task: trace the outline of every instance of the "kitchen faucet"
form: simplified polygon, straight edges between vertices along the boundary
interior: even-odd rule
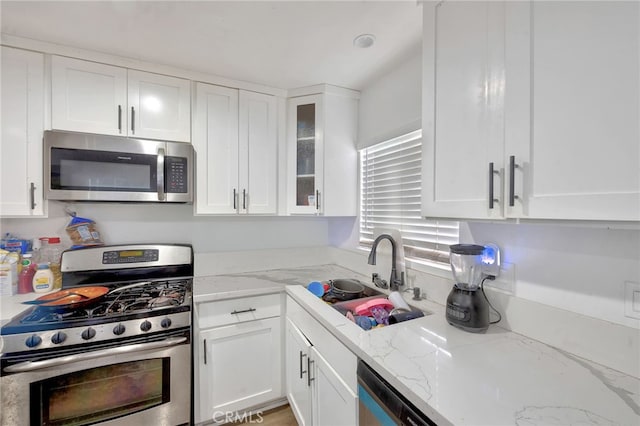
[[[376,265],[376,253],[377,247],[381,240],[386,239],[390,241],[392,248],[392,257],[391,274],[389,282],[389,286],[392,291],[396,291],[400,289],[404,284],[404,272],[402,272],[398,280],[396,266],[396,243],[394,239],[388,234],[381,234],[374,240],[368,259],[368,264],[372,265]],[[375,284],[379,286],[379,285],[376,281],[376,275],[375,273],[373,279]]]

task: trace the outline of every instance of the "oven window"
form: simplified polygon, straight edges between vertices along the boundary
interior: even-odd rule
[[[31,384],[31,425],[86,425],[130,414],[169,402],[170,398],[170,358],[158,358],[108,365],[62,375]]]

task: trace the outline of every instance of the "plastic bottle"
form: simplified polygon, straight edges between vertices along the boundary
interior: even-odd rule
[[[40,237],[40,247],[36,261],[38,264],[47,263],[54,276],[53,290],[60,290],[62,287],[62,275],[60,269],[61,254],[63,250],[61,246],[59,237]]]
[[[34,275],[32,283],[33,291],[37,293],[44,293],[49,292],[53,290],[54,277],[52,272],[48,264],[44,263],[40,263],[37,270]]]
[[[52,272],[54,277],[54,281],[53,290],[58,290],[62,289],[61,259],[61,257],[63,250],[59,237],[50,237],[48,241],[48,258],[49,266]]]
[[[22,270],[19,274],[18,290],[18,294],[24,294],[29,293],[33,291],[33,278],[35,274],[37,265],[32,262],[32,255],[28,253],[23,255]]]

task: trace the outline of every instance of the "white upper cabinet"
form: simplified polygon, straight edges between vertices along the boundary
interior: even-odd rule
[[[504,128],[503,113],[504,53],[504,4],[499,2],[461,2],[452,1],[436,4],[424,3],[423,83],[423,215],[430,217],[502,218],[500,179],[496,173],[494,182],[495,198],[500,199],[492,209],[489,203],[490,181],[490,163],[497,172],[503,168]]]
[[[640,221],[640,69],[640,2],[465,2],[445,1],[440,4],[424,4],[423,165],[423,215],[435,217],[494,219],[500,218]]]
[[[196,191],[195,214],[237,214],[237,202],[239,166],[238,127],[238,90],[201,83],[196,83],[196,99],[193,143],[196,154]]]
[[[190,142],[191,138],[190,131],[190,84],[188,80],[133,70],[65,57],[52,56],[52,125],[54,129],[165,140]]]
[[[1,79],[1,100],[2,106],[1,119],[0,162],[0,191],[2,195],[0,203],[0,216],[43,216],[45,212],[43,196],[43,176],[42,172],[44,116],[44,54],[11,48],[2,46],[1,51],[2,60]]]
[[[510,29],[507,33],[508,40],[513,40],[508,47],[506,115],[507,121],[507,156],[515,156],[514,185],[514,206],[508,210],[508,216],[554,219],[612,220],[637,221],[640,215],[640,2],[542,2],[534,1],[529,4],[509,4]],[[511,73],[516,79],[509,81]],[[524,37],[528,29],[529,37]]]
[[[324,93],[290,98],[288,105],[288,214],[314,214],[328,216],[357,216],[357,151],[355,145],[357,126],[357,98],[351,94]]]
[[[273,96],[227,88],[198,82],[196,86],[196,107],[193,142],[197,159],[196,197],[195,210],[196,214],[277,214],[277,113],[276,100]]]
[[[240,149],[239,176],[239,186],[242,192],[239,207],[241,213],[260,214],[277,214],[277,156],[278,152],[277,139],[277,108],[275,96],[245,91],[239,91],[239,145]]]

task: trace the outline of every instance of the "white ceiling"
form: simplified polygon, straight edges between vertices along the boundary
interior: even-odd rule
[[[419,49],[422,25],[421,9],[416,1],[256,1],[4,1],[0,3],[2,33],[91,50],[286,89],[324,83],[361,90],[370,82]],[[376,44],[367,50],[353,47],[353,39],[362,32],[376,35]]]

